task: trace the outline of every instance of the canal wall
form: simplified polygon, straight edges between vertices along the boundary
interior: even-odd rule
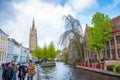
[[[37,74],[38,80],[50,80],[48,76],[47,75],[40,66],[39,64],[35,65],[37,66]]]
[[[103,69],[98,69],[86,67],[81,66],[77,65],[76,64],[76,68],[81,68],[82,69],[91,71],[104,74],[108,75],[117,76],[115,77],[120,77],[120,74],[108,71],[102,70]]]
[[[43,63],[39,65],[42,67],[46,67],[55,66],[57,64],[53,63]]]

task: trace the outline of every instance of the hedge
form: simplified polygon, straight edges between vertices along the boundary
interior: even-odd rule
[[[115,67],[115,65],[107,65],[107,70],[109,71],[113,71],[113,67]]]
[[[120,73],[120,66],[119,64],[116,68],[116,72]]]

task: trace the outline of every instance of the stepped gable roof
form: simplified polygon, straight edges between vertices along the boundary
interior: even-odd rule
[[[110,21],[114,26],[113,32],[120,30],[120,15],[116,17],[110,20]]]

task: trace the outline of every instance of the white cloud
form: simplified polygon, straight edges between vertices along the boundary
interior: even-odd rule
[[[70,4],[74,9],[78,11],[82,11],[87,8],[90,8],[94,7],[94,9],[97,5],[98,7],[98,4],[96,0],[69,0],[68,4]]]
[[[63,29],[62,18],[62,17],[65,13],[67,15],[68,13],[73,14],[72,9],[71,11],[71,7],[67,6],[63,7],[59,5],[60,6],[56,6],[53,4],[46,3],[42,1],[35,0],[31,0],[21,4],[17,3],[19,4],[14,4],[14,7],[19,11],[19,15],[17,17],[16,23],[12,22],[9,25],[10,26],[12,27],[14,31],[13,32],[10,36],[15,38],[18,41],[22,43],[26,43],[23,45],[28,46],[29,40],[28,42],[29,38],[29,30],[32,24],[32,19],[34,16],[35,20],[35,25],[37,29],[38,37],[38,42],[39,46],[43,46],[44,43],[49,44],[50,41],[54,41],[56,44],[58,40],[60,35],[63,31],[64,27]],[[17,27],[18,25],[18,29]],[[12,26],[11,24],[12,23]]]
[[[113,9],[120,4],[120,0],[113,0],[113,3],[104,9],[112,10]]]
[[[78,13],[71,8],[71,5],[76,9],[83,10],[85,8],[91,7],[92,4],[93,6],[93,2],[96,3],[96,1],[94,0],[85,0],[87,1],[81,0],[71,0],[68,2],[72,4],[70,5],[68,4],[67,3],[64,7],[60,5],[56,5],[49,3],[43,1],[45,0],[27,0],[27,1],[19,3],[15,3],[13,4],[16,10],[19,14],[17,16],[15,21],[10,21],[8,22],[6,27],[3,27],[9,32],[10,32],[9,36],[15,39],[19,42],[23,44],[24,46],[28,47],[29,39],[29,32],[31,25],[32,27],[32,21],[34,16],[35,21],[35,25],[37,29],[38,37],[38,42],[39,46],[43,46],[45,42],[47,45],[51,42],[49,41],[54,41],[56,47],[59,39],[59,37],[62,33],[64,31],[63,22],[62,16],[65,15],[70,14],[74,16]],[[78,2],[79,1],[81,2]]]

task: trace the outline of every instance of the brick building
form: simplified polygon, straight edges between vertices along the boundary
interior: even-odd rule
[[[102,60],[116,60],[120,59],[120,15],[110,20],[110,22],[114,25],[113,28],[112,32],[113,36],[109,41],[104,43],[105,47],[106,48],[103,48],[101,52],[102,56],[101,54],[102,58]],[[84,58],[86,62],[93,62],[98,59],[98,57],[97,53],[93,52],[95,53],[90,53],[87,46],[86,45],[86,34],[88,33],[87,26],[86,24],[85,37],[84,52]]]

